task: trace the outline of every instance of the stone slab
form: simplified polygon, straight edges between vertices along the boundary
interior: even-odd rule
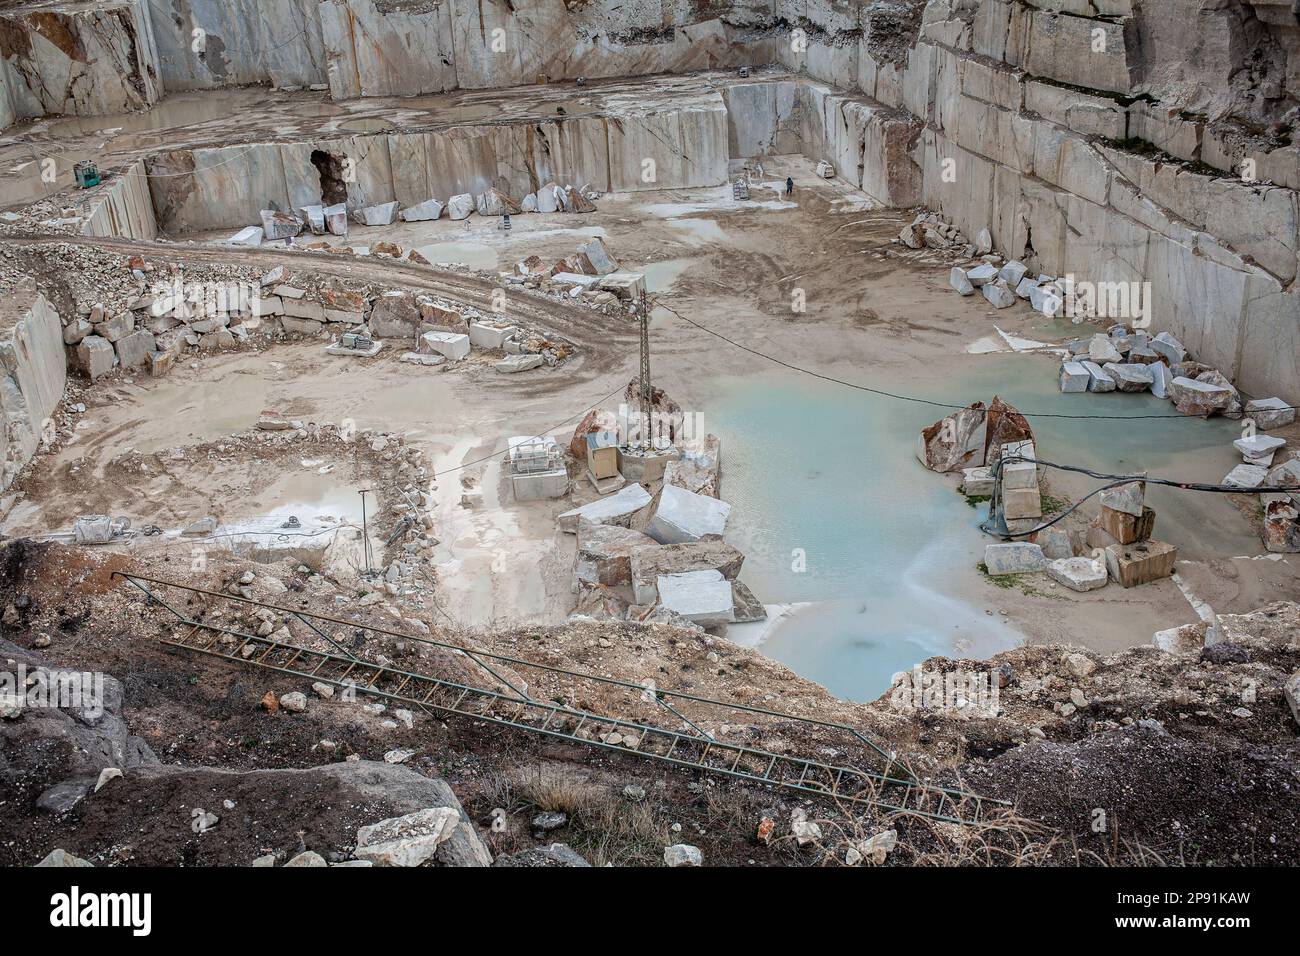
[[[989,574],[995,576],[1002,575],[1039,572],[1046,569],[1048,562],[1039,545],[1026,542],[1007,542],[990,544],[986,546],[984,562]]]
[[[1074,591],[1083,592],[1091,591],[1104,587],[1108,581],[1108,572],[1104,563],[1085,557],[1070,557],[1051,561],[1046,568],[1046,574],[1054,581]]]
[[[669,544],[696,541],[712,536],[722,537],[731,508],[730,504],[713,497],[696,494],[673,485],[665,485],[661,490],[658,505],[646,529],[648,534],[660,543]]]
[[[577,533],[579,520],[584,518],[590,521],[603,524],[614,524],[627,527],[632,517],[636,512],[650,504],[652,497],[640,484],[633,484],[612,495],[560,514],[556,519],[560,530],[570,533]]]
[[[1091,378],[1089,371],[1082,363],[1073,361],[1062,363],[1059,374],[1059,384],[1061,393],[1085,393],[1088,389]]]
[[[1116,544],[1105,549],[1105,560],[1110,577],[1126,589],[1153,582],[1171,576],[1176,562],[1178,551],[1173,545],[1153,540],[1128,545]]]
[[[696,624],[710,626],[734,622],[734,600],[732,586],[717,570],[702,570],[674,574],[660,575],[657,579],[657,587],[661,606]]]
[[[429,354],[439,354],[451,361],[457,361],[465,358],[470,354],[471,348],[469,335],[447,332],[424,332],[419,337],[419,351]]]
[[[660,575],[702,570],[717,570],[724,578],[734,581],[740,573],[744,560],[744,554],[732,546],[720,541],[703,541],[668,545],[648,544],[633,551],[630,564],[635,600],[638,605],[651,605],[657,602],[657,580]]]

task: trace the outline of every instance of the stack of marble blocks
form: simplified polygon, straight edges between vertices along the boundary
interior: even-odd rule
[[[1153,539],[1156,513],[1145,504],[1145,481],[1138,480],[1101,492],[1101,511],[1087,530],[1087,544],[1094,554],[1103,553],[1109,576],[1127,589],[1171,576],[1177,558],[1177,547]]]
[[[1003,445],[1000,450],[1001,459],[1005,462],[1000,471],[1000,495],[1004,517],[1009,533],[1020,534],[1030,531],[1042,523],[1042,504],[1033,440],[1026,440]],[[1016,458],[1030,459],[1025,461],[1010,460]]]

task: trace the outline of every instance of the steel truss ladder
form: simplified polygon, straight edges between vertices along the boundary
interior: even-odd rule
[[[1006,802],[918,780],[876,742],[849,726],[612,679],[462,647],[427,638],[132,573],[116,571],[112,574],[144,592],[149,603],[170,611],[187,630],[182,636],[159,639],[167,646],[319,682],[432,713],[451,714],[563,740],[757,784],[950,823],[979,823],[990,808],[1008,806]],[[718,740],[685,715],[680,707],[720,708],[734,724],[753,716],[768,717],[790,732],[839,731],[869,759],[882,761],[881,770],[870,770]],[[528,669],[621,689],[673,719],[663,725],[603,714],[531,697],[497,669]],[[328,629],[341,628],[423,643],[455,654],[492,679],[486,687],[361,660]],[[323,650],[262,637],[189,615],[159,596],[155,587],[179,590],[189,603],[216,601],[270,610],[301,623],[331,650]]]

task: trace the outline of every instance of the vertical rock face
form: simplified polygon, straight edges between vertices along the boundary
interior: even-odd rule
[[[19,290],[0,310],[0,411],[4,428],[0,438],[0,490],[7,488],[23,465],[30,461],[40,444],[42,432],[62,397],[66,380],[66,362],[59,316],[43,296],[30,290]]]
[[[326,59],[317,0],[146,0],[165,86],[169,90],[197,89],[263,83],[278,87],[316,85],[326,83]]]
[[[458,87],[456,60],[453,48],[452,3],[441,0],[327,0],[318,7],[328,66],[328,81],[333,99],[347,99],[365,96],[400,95],[443,92]]]
[[[138,161],[118,173],[109,175],[107,182],[95,191],[82,232],[92,236],[116,236],[140,239],[152,239],[157,237],[157,225],[144,161]]]
[[[334,99],[444,92],[455,88],[478,89],[589,77],[638,75],[772,61],[773,41],[749,28],[772,26],[771,0],[741,0],[719,4],[655,3],[630,7],[618,0],[592,0],[570,8],[561,0],[517,0],[513,3],[466,0],[138,0],[146,5],[160,57],[162,79],[169,89],[195,89],[261,83],[282,87],[327,84]],[[765,47],[756,60],[754,46]]]
[[[821,95],[823,103],[841,98],[836,109],[809,110],[838,169],[853,169],[854,148],[862,142],[861,186],[886,201],[906,190],[869,173],[908,167],[887,137],[858,136],[871,108],[914,125],[914,174],[921,200],[972,236],[987,227],[998,251],[1035,269],[1095,283],[1148,283],[1151,327],[1171,332],[1248,392],[1300,398],[1300,296],[1293,288],[1300,250],[1300,144],[1290,141],[1289,126],[1269,126],[1299,110],[1300,28],[1287,3],[1041,0],[931,0],[914,20],[915,2],[860,7],[856,48],[841,11],[810,0],[805,10],[807,51],[783,53],[783,62],[837,87],[851,68],[869,106],[863,111],[838,92]]]
[[[476,89],[587,77],[628,76],[764,63],[773,59],[773,39],[749,27],[772,27],[771,0],[733,0],[716,3],[659,2],[629,4],[614,0],[593,0],[568,6],[561,0],[517,0],[511,3],[450,0],[457,77],[461,88]]]
[[[119,2],[32,9],[32,4],[0,12],[0,72],[4,72],[3,89],[0,93],[0,120],[61,114],[82,115],[109,115],[145,108],[160,100],[163,90],[149,17],[142,0],[123,0]]]
[[[13,83],[7,61],[0,52],[0,131],[14,123],[17,117],[12,89]],[[6,26],[4,21],[0,19],[0,31],[6,30]]]
[[[667,104],[610,102],[609,115],[574,116],[561,122],[521,121],[392,134],[365,134],[289,143],[258,143],[188,149],[156,154],[145,161],[159,228],[179,232],[240,227],[259,221],[262,209],[294,209],[342,201],[352,210],[394,202],[406,208],[434,197],[475,196],[494,190],[511,197],[524,197],[548,182],[597,189],[665,189],[720,185],[727,181],[729,115],[719,92],[683,93]]]

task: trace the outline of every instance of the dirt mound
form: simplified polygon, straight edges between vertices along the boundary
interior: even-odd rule
[[[1300,785],[1297,781],[1297,746],[1225,746],[1221,743],[1174,738],[1157,722],[1108,732],[1075,743],[1044,743],[1015,749],[968,773],[967,782],[979,791],[1015,799],[1019,812],[1071,837],[1073,846],[1061,845],[1057,854],[1064,862],[1075,848],[1096,857],[1082,862],[1184,865],[1293,865],[1300,848]]]
[[[260,856],[275,854],[279,862],[310,849],[333,863],[351,858],[358,828],[430,807],[461,807],[445,781],[425,777],[409,769],[380,762],[356,761],[299,770],[263,770],[243,772],[169,766],[130,768],[61,817],[38,816],[5,837],[4,865],[31,865],[58,846],[98,865],[189,866],[200,865],[247,865]],[[471,865],[479,839],[463,809],[461,823],[449,841],[439,848],[435,860],[446,865]],[[201,830],[195,816],[204,812],[218,817],[210,829]]]
[[[428,776],[448,779],[497,853],[531,849],[526,820],[556,794],[525,796],[499,783],[502,776],[545,760],[568,774],[597,775],[602,797],[584,802],[575,834],[557,834],[591,860],[656,862],[665,820],[697,819],[709,830],[708,857],[809,863],[836,859],[833,846],[816,853],[754,844],[754,828],[762,815],[784,824],[792,801],[723,780],[695,780],[626,754],[602,752],[450,716],[416,714],[406,726],[359,694],[355,702],[310,696],[307,712],[268,714],[259,704],[266,692],[308,691],[305,681],[166,650],[157,640],[171,624],[139,594],[105,577],[110,553],[13,542],[0,557],[11,661],[36,660],[29,649],[41,634],[54,637],[45,653],[53,664],[125,675],[119,698],[96,732],[140,739],[169,766],[78,761],[57,734],[32,731],[28,715],[1,724],[17,746],[6,748],[15,796],[0,829],[1,862],[31,863],[58,846],[101,863],[245,863],[267,852],[346,854],[355,830],[427,798]],[[849,704],[758,653],[692,627],[574,620],[560,626],[507,628],[464,635],[414,620],[395,621],[382,606],[357,606],[356,591],[287,565],[255,566],[215,557],[191,583],[220,591],[248,567],[257,569],[254,591],[284,582],[273,602],[321,611],[348,597],[342,616],[415,634],[420,623],[433,638],[564,669],[550,672],[513,663],[501,673],[540,699],[651,723],[666,720],[641,683],[850,726],[893,748],[919,774],[1013,801],[1017,810],[1055,836],[1033,862],[1274,863],[1294,855],[1298,838],[1300,744],[1281,686],[1296,668],[1300,605],[1281,601],[1248,614],[1219,616],[1227,653],[1179,656],[1145,646],[1106,656],[1067,646],[1026,646],[981,662],[933,658],[921,667],[941,673],[981,671],[993,675],[998,693],[991,709],[909,707],[888,694],[870,704]],[[697,701],[678,700],[682,713],[721,739],[859,765],[863,750],[835,726],[811,727],[761,713],[718,710]],[[359,626],[347,640],[365,658],[385,657],[412,671],[436,673],[447,655],[411,639],[363,634]],[[375,760],[400,747],[417,753],[403,768],[410,801],[392,778],[336,778],[348,755]],[[37,808],[44,791],[69,780],[84,785],[101,767],[121,765],[127,774],[58,813]],[[898,862],[926,859],[926,833],[902,821]],[[628,809],[623,788],[662,779],[653,812]],[[221,817],[221,841],[189,830],[195,806]],[[486,827],[498,808],[525,818],[510,834],[494,840]],[[186,576],[186,570],[158,558],[133,569],[166,577]],[[573,671],[615,676],[629,688],[585,680]],[[453,676],[482,682],[462,657]],[[82,727],[58,712],[30,718]],[[84,639],[86,620],[94,619],[95,639]]]

